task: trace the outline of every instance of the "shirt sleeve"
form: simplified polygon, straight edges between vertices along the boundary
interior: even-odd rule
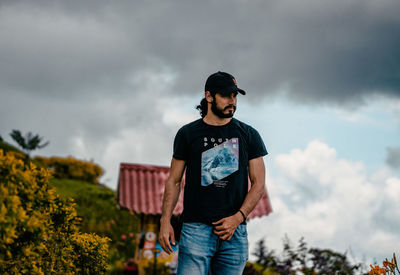
[[[249,133],[249,141],[248,160],[249,160],[267,155],[268,153],[263,141],[257,130],[253,129],[255,128],[250,128]]]
[[[188,151],[189,153],[188,146],[188,142],[187,135],[185,129],[185,127],[181,127],[183,128],[179,129],[176,135],[174,140],[173,151],[173,156],[175,159],[184,160],[186,161],[188,158]]]

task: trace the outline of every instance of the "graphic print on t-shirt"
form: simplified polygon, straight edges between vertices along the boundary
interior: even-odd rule
[[[230,175],[238,170],[239,160],[239,147],[238,138],[232,138],[212,148],[207,150],[202,153],[201,166],[201,178],[202,176],[201,185],[204,186],[208,186]],[[222,184],[221,182],[215,185],[219,187],[223,187],[227,184]]]

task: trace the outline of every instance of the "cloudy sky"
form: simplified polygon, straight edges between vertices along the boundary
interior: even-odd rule
[[[199,117],[194,107],[202,97],[206,76],[218,70],[227,71],[236,76],[239,86],[248,92],[246,96],[239,96],[237,117],[258,129],[270,153],[265,159],[268,177],[267,184],[274,211],[270,216],[249,222],[251,249],[259,238],[265,238],[267,246],[280,251],[285,233],[295,242],[303,235],[311,246],[352,252],[357,259],[382,259],[400,251],[400,98],[400,2],[396,0],[344,0],[330,1],[312,0],[250,1],[240,0],[224,1],[14,1],[0,0],[0,135],[9,142],[12,129],[37,133],[50,141],[50,145],[35,153],[42,155],[73,156],[99,163],[106,171],[101,181],[116,190],[119,163],[125,162],[168,165],[171,158],[173,137],[180,126]]]

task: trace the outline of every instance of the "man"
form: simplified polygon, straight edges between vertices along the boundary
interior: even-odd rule
[[[202,118],[184,126],[178,131],[174,141],[174,149],[169,178],[166,183],[163,203],[159,241],[163,249],[168,253],[172,252],[171,242],[175,246],[175,238],[173,229],[170,222],[171,216],[179,196],[182,177],[186,167],[184,198],[184,209],[182,215],[183,223],[179,245],[178,268],[178,274],[242,274],[244,268],[248,258],[248,245],[246,225],[246,218],[254,208],[265,191],[265,169],[262,157],[266,155],[267,151],[261,138],[256,130],[233,117],[237,103],[237,94],[246,95],[245,91],[238,88],[235,78],[230,74],[223,72],[218,72],[209,76],[205,85],[205,97],[197,107],[200,111]],[[248,192],[248,177],[253,185]]]

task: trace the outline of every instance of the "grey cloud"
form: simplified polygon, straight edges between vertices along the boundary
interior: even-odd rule
[[[398,229],[400,225],[400,221],[393,212],[394,205],[392,200],[386,197],[385,198],[384,200],[376,201],[376,207],[372,212],[372,217],[371,215],[372,221],[371,226],[376,226],[384,231],[385,231],[394,235],[398,234]]]
[[[118,18],[113,18],[112,11],[108,11],[88,13],[77,12],[60,5],[40,5],[26,2],[2,7],[0,11],[0,34],[4,39],[0,46],[2,63],[0,67],[0,78],[3,91],[13,92],[22,91],[39,95],[60,98],[90,97],[102,95],[117,94],[123,95],[138,89],[132,82],[136,76],[144,71],[158,71],[164,67],[157,57],[145,52],[140,43],[140,37],[136,35],[133,28],[129,34],[119,27]],[[77,3],[77,9],[82,5]]]
[[[61,99],[38,97],[31,94],[16,93],[6,102],[0,101],[0,134],[6,141],[15,145],[8,133],[13,129],[19,129],[24,133],[30,131],[40,134],[46,140],[50,140],[50,145],[40,150],[33,152],[34,155],[50,155],[65,156],[72,155],[77,158],[89,160],[93,159],[103,167],[106,171],[104,179],[109,186],[115,189],[118,172],[118,163],[123,162],[129,162],[152,163],[162,165],[167,165],[171,155],[173,135],[179,125],[165,125],[162,120],[163,110],[148,98],[149,91],[143,88],[136,94],[130,94],[121,99],[119,98],[100,97],[96,100],[82,98],[73,102]],[[152,94],[159,99],[163,98],[159,91]],[[143,81],[147,77],[141,77]]]
[[[377,93],[388,96],[399,96],[400,32],[399,1],[325,1],[309,0],[300,2],[291,0],[275,1],[156,1],[146,2],[134,1],[112,2],[104,0],[60,1],[0,1],[0,133],[6,140],[11,129],[37,132],[52,142],[41,153],[63,155],[76,152],[76,139],[81,139],[87,152],[83,157],[102,159],[117,139],[127,146],[125,158],[132,155],[132,159],[166,162],[166,158],[158,155],[170,156],[171,141],[175,128],[167,125],[160,119],[174,104],[168,104],[168,98],[178,95],[196,96],[200,99],[206,77],[214,71],[225,70],[236,76],[240,87],[249,92],[245,99],[255,102],[284,92],[295,101],[306,103],[349,104],[361,104],[364,97]],[[153,134],[151,138],[143,138],[143,133]],[[165,101],[168,106],[158,106]]]
[[[332,190],[332,186],[321,186],[317,179],[310,177],[302,182],[298,181],[292,182],[290,186],[287,186],[288,194],[282,195],[281,199],[285,202],[287,206],[290,210],[294,210],[298,208],[305,207],[311,203],[315,203],[319,201],[323,201],[327,199],[331,194]]]
[[[400,147],[388,147],[387,150],[386,162],[390,167],[395,168],[400,168]]]
[[[50,1],[25,2],[19,5],[9,2],[1,7],[0,36],[7,38],[0,46],[3,64],[0,68],[3,90],[20,90],[66,97],[96,92],[106,94],[111,92],[124,95],[127,89],[135,91],[136,87],[130,87],[130,79],[142,70],[167,70],[176,76],[172,93],[200,93],[208,74],[217,70],[226,70],[237,76],[240,86],[248,90],[250,95],[267,96],[285,90],[291,99],[305,103],[318,102],[341,104],[348,102],[357,104],[362,102],[365,96],[376,94],[391,96],[400,96],[400,79],[398,68],[400,61],[400,45],[399,20],[400,3],[396,1],[348,1],[322,2],[314,0],[299,2],[286,0],[277,2],[269,1],[246,2],[242,1],[196,2],[152,2],[147,4],[134,2],[112,3],[105,1]]]

